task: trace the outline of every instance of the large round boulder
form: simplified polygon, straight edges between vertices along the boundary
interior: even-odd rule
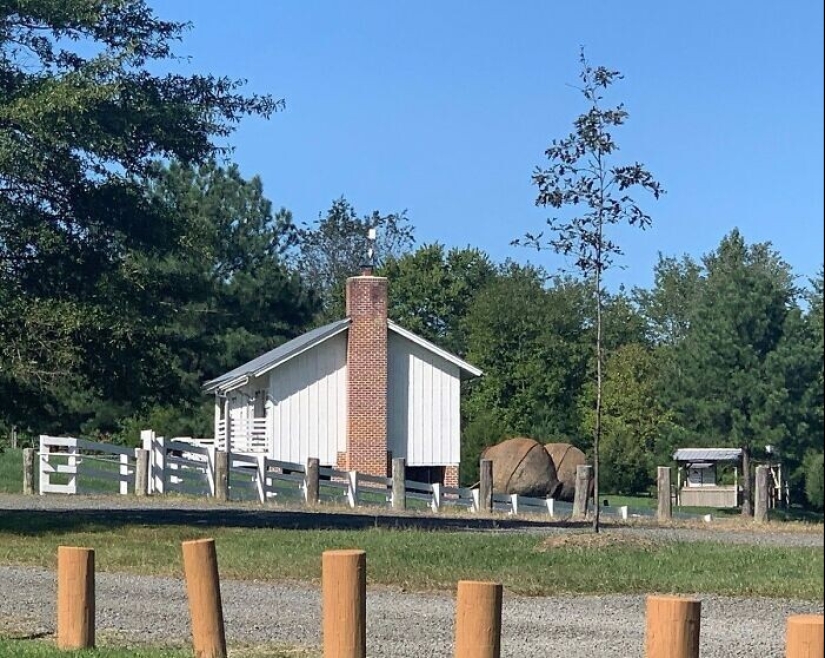
[[[543,447],[555,465],[556,473],[560,486],[555,498],[563,501],[572,502],[574,498],[577,466],[587,464],[586,456],[584,452],[568,443],[550,443]]]
[[[536,497],[554,496],[559,485],[553,461],[540,443],[525,437],[516,437],[487,448],[482,452],[482,458],[492,460],[493,464],[493,488],[495,493],[514,494]]]

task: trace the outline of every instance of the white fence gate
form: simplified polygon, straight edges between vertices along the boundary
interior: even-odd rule
[[[41,435],[39,450],[39,493],[62,493],[66,494],[89,493],[115,493],[126,494],[134,490],[135,449],[70,437],[56,437]]]

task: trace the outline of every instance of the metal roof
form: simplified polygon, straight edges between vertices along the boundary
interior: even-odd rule
[[[278,366],[297,355],[348,329],[351,321],[348,317],[315,329],[283,344],[220,376],[205,383],[203,388],[207,391],[227,391],[243,385],[248,378],[258,376]],[[459,367],[461,371],[473,376],[480,376],[482,371],[456,356],[389,320],[387,328],[410,340]]]
[[[231,390],[235,382],[243,383],[244,378],[248,377],[257,376],[279,365],[300,353],[318,344],[347,329],[351,320],[345,318],[312,330],[285,343],[216,378],[206,382],[203,387],[208,391],[219,390]]]
[[[731,461],[738,461],[741,457],[743,451],[739,448],[682,448],[676,450],[673,455],[674,461],[691,462],[708,462]]]

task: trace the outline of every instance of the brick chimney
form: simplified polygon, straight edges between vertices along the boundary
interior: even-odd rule
[[[347,362],[348,384],[347,451],[339,457],[339,464],[345,468],[373,475],[386,476],[388,471],[387,432],[387,387],[388,383],[387,320],[387,298],[388,282],[386,278],[373,276],[371,268],[364,268],[361,275],[349,278],[346,283],[346,312],[351,321],[348,333]]]

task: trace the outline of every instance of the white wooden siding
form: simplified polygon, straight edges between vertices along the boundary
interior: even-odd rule
[[[394,458],[404,457],[411,466],[458,464],[460,460],[460,372],[457,366],[401,336],[390,332],[388,339],[388,447]]]
[[[323,465],[335,465],[338,453],[346,450],[346,413],[347,405],[346,334],[342,333],[295,357],[267,374],[270,380],[267,413],[272,444],[271,458],[278,460],[305,463],[309,457],[317,457]]]

